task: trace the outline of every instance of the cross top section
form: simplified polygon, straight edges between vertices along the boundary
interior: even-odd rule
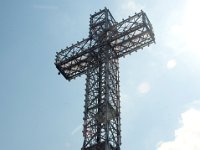
[[[76,43],[69,47],[67,47],[56,54],[55,64],[60,73],[68,80],[74,79],[76,77],[86,73],[87,69],[89,69],[91,65],[88,64],[92,62],[94,64],[93,68],[96,65],[95,60],[96,56],[92,57],[102,47],[109,44],[116,53],[115,57],[119,58],[126,55],[138,50],[155,42],[155,40],[152,26],[150,22],[145,13],[142,11],[124,20],[124,18],[120,23],[116,22],[109,10],[106,8],[97,12],[90,16],[90,26],[89,37],[81,41]]]

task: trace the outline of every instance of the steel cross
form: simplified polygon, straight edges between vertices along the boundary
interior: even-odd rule
[[[143,48],[155,42],[155,40],[152,25],[144,12],[142,11],[118,23],[115,20],[108,9],[106,8],[90,16],[90,24],[89,37],[69,47],[67,47],[56,54],[55,64],[60,73],[69,81],[83,74],[86,74],[86,85],[85,104],[83,132],[84,140],[82,150],[120,150],[121,140],[120,106],[119,74],[119,66],[118,59],[121,57]]]

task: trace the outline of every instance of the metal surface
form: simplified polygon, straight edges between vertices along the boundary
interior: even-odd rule
[[[89,37],[73,45],[62,50],[56,54],[56,60],[55,64],[60,73],[68,80],[73,79],[83,74],[87,74],[86,83],[85,105],[84,118],[84,127],[83,132],[84,140],[82,150],[120,150],[121,141],[120,116],[119,72],[119,68],[118,59],[121,57],[143,48],[155,42],[152,26],[145,13],[142,11],[127,19],[117,23],[107,8],[106,8],[90,16],[90,26]]]

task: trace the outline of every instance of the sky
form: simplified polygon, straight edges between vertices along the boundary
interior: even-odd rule
[[[120,75],[122,138],[121,150],[200,150],[200,91],[200,47],[199,49],[200,21],[199,17],[200,11],[200,0],[169,0],[165,1],[157,0],[86,0],[82,1],[72,0],[20,0],[16,1],[12,0],[0,0],[0,113],[0,149],[5,150],[74,150],[81,149],[83,140],[82,134],[83,112],[85,88],[85,75],[68,82],[62,76],[58,76],[58,72],[54,64],[55,55],[57,51],[79,41],[88,36],[89,28],[89,16],[100,9],[107,7],[118,22],[142,10],[146,12],[154,28],[156,43],[137,52],[120,59]]]

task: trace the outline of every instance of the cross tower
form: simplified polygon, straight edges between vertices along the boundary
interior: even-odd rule
[[[83,131],[84,140],[82,150],[120,150],[121,140],[120,106],[119,74],[119,58],[138,50],[155,42],[152,26],[146,15],[143,11],[137,13],[131,17],[118,23],[115,20],[110,12],[107,8],[105,8],[90,16],[90,24],[89,37],[69,47],[67,47],[56,54],[55,64],[60,73],[69,81],[83,74],[86,74],[86,84],[85,105]]]

